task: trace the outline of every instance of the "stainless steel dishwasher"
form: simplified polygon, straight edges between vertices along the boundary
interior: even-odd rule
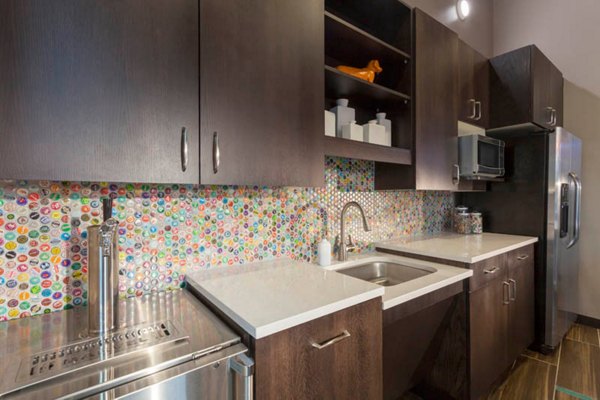
[[[114,330],[97,334],[89,333],[87,308],[83,307],[29,318],[0,323],[0,399],[79,399],[83,398],[108,399],[251,399],[253,391],[253,361],[246,356],[247,349],[239,337],[185,289],[172,292],[157,294],[123,300],[118,303],[117,325]]]

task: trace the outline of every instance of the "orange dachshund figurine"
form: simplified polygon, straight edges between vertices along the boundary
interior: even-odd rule
[[[378,60],[371,60],[365,68],[358,68],[347,66],[341,66],[335,67],[340,71],[360,79],[373,83],[375,78],[375,75],[380,73],[383,69],[381,68]]]

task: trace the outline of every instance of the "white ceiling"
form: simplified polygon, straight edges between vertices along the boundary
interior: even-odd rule
[[[493,51],[495,55],[530,44],[536,44],[562,72],[566,79],[600,97],[600,0],[594,0],[493,0]]]

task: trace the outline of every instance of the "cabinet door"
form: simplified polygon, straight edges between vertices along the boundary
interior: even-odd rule
[[[3,82],[0,86],[0,134],[2,138],[0,149],[0,178],[101,181],[199,183],[198,49],[198,2],[194,0],[51,0],[2,0],[0,5],[0,72]],[[182,139],[184,127],[187,135],[188,161],[186,169],[182,168]]]
[[[322,143],[324,124],[324,25],[323,18],[324,8],[322,0],[291,1],[267,0],[202,0],[200,4],[201,34],[201,182],[207,184],[281,185],[298,186],[321,186],[324,182],[324,155]]]
[[[414,55],[415,90],[414,94],[415,136],[415,188],[423,190],[455,190],[457,186],[455,166],[458,162],[457,148],[456,103],[457,84],[456,80],[458,51],[458,35],[419,9],[414,9],[415,38]]]
[[[535,46],[531,46],[531,56],[533,95],[532,101],[533,113],[533,122],[545,127],[550,128],[562,125],[563,95],[563,79],[562,74],[540,50]],[[554,113],[555,122],[551,113]]]
[[[459,40],[458,73],[458,119],[465,122],[485,128],[488,126],[489,116],[489,64],[488,59],[463,42]]]
[[[469,298],[470,318],[470,352],[471,398],[478,398],[488,393],[492,385],[500,376],[510,363],[508,358],[507,345],[509,339],[508,334],[508,283],[505,275],[487,285],[471,293]]]
[[[534,307],[534,247],[531,245],[521,249],[516,250],[508,254],[508,265],[510,289],[510,320],[509,324],[510,330],[510,339],[508,344],[509,357],[511,361],[515,359],[534,341],[534,326],[535,322]]]
[[[382,399],[382,320],[381,299],[378,298],[266,337],[255,342],[255,398],[260,399]],[[342,339],[320,349],[313,346],[314,343],[325,344],[332,338]],[[349,333],[347,337],[341,336],[345,332]]]

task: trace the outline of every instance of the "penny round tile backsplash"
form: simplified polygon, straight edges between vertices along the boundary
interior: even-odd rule
[[[113,200],[113,217],[119,221],[119,291],[122,296],[137,296],[151,292],[177,289],[183,285],[187,271],[226,267],[283,256],[309,261],[315,261],[317,242],[326,234],[332,244],[339,228],[339,214],[346,201],[356,200],[363,205],[372,227],[371,232],[363,232],[358,214],[349,212],[348,231],[363,249],[369,249],[369,243],[401,235],[440,231],[448,228],[455,196],[450,192],[374,191],[374,164],[370,162],[328,157],[325,161],[326,186],[321,188],[206,186],[29,181],[0,181],[0,321],[65,309],[85,304],[87,295],[87,226],[101,223],[102,213],[101,199],[110,196]]]

